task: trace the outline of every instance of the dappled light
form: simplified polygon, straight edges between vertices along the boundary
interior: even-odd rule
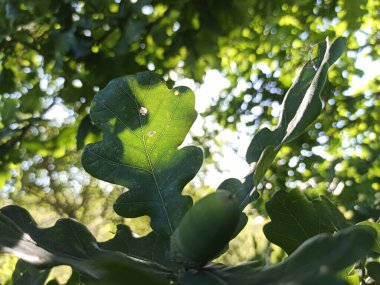
[[[380,88],[380,4],[378,0],[296,0],[292,1],[224,0],[90,0],[3,0],[0,7],[0,284],[104,284],[168,284],[169,280],[182,285],[209,284],[247,285],[266,284],[376,284],[380,282],[379,244],[380,190]],[[229,191],[239,207],[240,217],[231,236],[222,234],[211,244],[201,236],[218,236],[212,231],[226,212],[222,209],[201,227],[196,221],[184,222],[183,218],[190,209],[216,191]],[[181,224],[187,237],[184,242],[174,234]],[[201,247],[201,263],[192,255]],[[172,248],[185,245],[179,256]],[[215,252],[208,255],[207,249],[214,247]]]

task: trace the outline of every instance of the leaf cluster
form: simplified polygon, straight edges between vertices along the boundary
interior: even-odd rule
[[[119,224],[116,236],[105,242],[98,242],[86,227],[73,219],[59,219],[54,226],[46,228],[39,227],[27,210],[18,206],[8,206],[0,209],[0,247],[2,251],[13,253],[21,259],[13,276],[13,282],[30,282],[35,279],[43,285],[51,267],[63,264],[71,266],[75,272],[67,284],[168,284],[172,282],[183,284],[303,284],[346,284],[344,280],[337,278],[337,273],[361,260],[363,281],[368,276],[377,279],[377,263],[365,262],[371,250],[377,254],[378,249],[377,224],[351,225],[328,198],[323,196],[310,202],[300,191],[278,191],[266,205],[271,222],[265,226],[264,232],[269,241],[277,244],[289,254],[288,258],[276,265],[261,265],[257,262],[246,263],[233,267],[211,262],[213,258],[208,258],[206,266],[196,267],[172,258],[172,241],[177,229],[184,228],[189,232],[213,227],[213,221],[206,218],[192,221],[185,216],[193,210],[191,197],[181,195],[183,188],[196,174],[202,163],[202,151],[194,146],[180,146],[197,115],[194,109],[194,95],[190,89],[185,87],[169,88],[159,75],[149,71],[113,79],[96,95],[91,106],[90,116],[93,123],[100,129],[103,137],[100,141],[86,145],[81,159],[85,170],[96,178],[126,187],[126,191],[115,201],[114,209],[118,215],[129,218],[149,216],[152,231],[144,237],[136,237],[127,225]],[[318,44],[316,56],[306,62],[284,99],[280,121],[274,130],[265,128],[256,133],[247,152],[247,161],[255,164],[252,171],[242,183],[236,179],[226,179],[216,191],[225,190],[236,202],[236,209],[241,213],[233,237],[245,226],[247,220],[243,211],[246,206],[260,197],[257,187],[283,145],[293,141],[318,117],[322,110],[321,93],[326,82],[328,69],[343,53],[347,41],[343,38],[338,38],[330,45],[328,40]],[[195,246],[202,237],[202,232],[195,232],[191,237]],[[221,255],[228,243],[218,250]],[[206,214],[210,209],[204,208],[201,212]],[[198,226],[191,227],[190,221]]]

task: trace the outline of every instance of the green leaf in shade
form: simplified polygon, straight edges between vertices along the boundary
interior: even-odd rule
[[[81,277],[80,273],[74,270],[73,270],[71,275],[69,279],[65,285],[82,285],[83,283],[81,281]]]
[[[117,227],[117,231],[115,237],[107,241],[98,244],[100,247],[107,250],[114,250],[119,251],[133,257],[157,263],[167,267],[172,267],[174,264],[168,260],[167,255],[169,251],[169,239],[160,236],[153,232],[143,237],[134,237],[133,234],[128,226],[119,224]]]
[[[380,263],[378,262],[370,262],[366,264],[367,273],[371,278],[377,282],[380,282]]]
[[[183,274],[180,278],[180,280],[179,284],[182,285],[227,285],[230,283],[226,283],[222,278],[224,278],[218,274],[217,273],[210,270],[201,270],[199,271],[188,271]]]
[[[115,50],[118,55],[122,55],[127,53],[131,51],[128,48],[132,43],[139,39],[142,34],[144,31],[146,25],[146,21],[132,19],[127,23],[126,23],[119,41],[115,48]]]
[[[328,224],[331,229],[335,228],[335,232],[336,231],[340,230],[348,226],[348,223],[344,216],[334,204],[327,197],[322,195],[318,199],[312,200],[313,205],[317,212],[320,218],[324,223]]]
[[[360,222],[358,225],[370,226],[371,227],[377,232],[377,238],[375,243],[372,249],[372,251],[378,254],[380,254],[380,223],[376,222],[363,221],[365,222]]]
[[[15,79],[15,74],[12,70],[5,67],[4,66],[2,70],[0,73],[0,93],[3,93],[13,91],[16,89]],[[5,116],[10,115],[9,110],[5,108],[1,108],[1,112],[3,117],[5,114]],[[3,123],[7,124],[5,118],[4,120],[4,117],[2,119]],[[6,101],[9,101],[2,98],[3,101],[4,99],[4,104],[7,104]],[[3,114],[4,111],[4,115]]]
[[[273,135],[274,132],[277,133],[277,129],[276,128],[273,132],[267,128],[263,128],[258,131],[254,136],[247,150],[246,157],[247,162],[249,163],[253,162],[257,162],[260,158],[266,147],[270,146],[270,145],[274,146],[279,144],[281,140],[277,141],[272,141],[273,139],[278,137]]]
[[[334,205],[327,198],[323,196],[318,199],[311,201],[308,200],[305,195],[298,190],[293,190],[289,192],[281,190],[274,194],[270,201],[267,201],[266,208],[271,221],[263,227],[263,231],[268,240],[281,247],[286,252],[290,254],[306,240],[320,233],[332,233],[347,226],[347,223],[344,217]]]
[[[3,125],[8,125],[14,121],[16,117],[15,118],[15,114],[18,108],[18,103],[20,102],[16,99],[10,98],[4,98],[0,97],[2,102],[2,104],[0,107],[0,115],[1,113],[0,119]]]
[[[88,173],[97,178],[127,187],[128,191],[120,196],[114,206],[115,212],[124,217],[135,217],[147,215],[151,218],[151,226],[154,231],[163,236],[169,237],[177,226],[185,212],[191,207],[192,201],[190,197],[181,195],[182,188],[197,174],[202,162],[202,152],[199,148],[191,146],[179,148],[197,115],[194,109],[194,94],[188,87],[179,87],[169,90],[160,76],[149,72],[143,72],[136,75],[122,77],[111,81],[108,85],[95,96],[90,113],[91,119],[103,131],[103,140],[95,144],[87,145],[82,156],[83,166]]]
[[[343,52],[346,45],[346,38],[339,38],[330,46],[328,41],[319,43],[317,57],[308,61],[303,67],[300,73],[286,94],[283,102],[281,115],[277,127],[272,131],[267,128],[261,129],[253,138],[247,150],[246,159],[248,163],[257,162],[254,177],[254,184],[257,185],[263,177],[282,145],[291,141],[298,137],[312,122],[314,122],[321,112],[322,108],[322,102],[320,96],[327,79],[327,73],[329,68],[340,56]]]
[[[309,239],[300,246],[295,252],[282,262],[273,266],[257,268],[257,269],[249,267],[245,268],[240,265],[239,271],[232,267],[212,268],[206,269],[196,272],[186,272],[180,279],[180,284],[189,285],[263,285],[282,285],[286,284],[299,285],[321,284],[338,285],[348,284],[347,282],[334,278],[336,274],[345,268],[351,265],[365,256],[371,248],[375,240],[376,234],[370,227],[362,226],[353,226],[342,230],[334,235],[323,233]]]
[[[308,280],[307,283],[302,283],[305,285],[344,285],[348,285],[350,284],[346,281],[333,276],[328,276],[324,277],[316,278],[312,280]]]
[[[253,181],[254,185],[258,185],[268,169],[272,163],[279,150],[274,148],[273,146],[268,146],[270,147],[265,148],[260,157],[256,165],[255,164],[255,168],[253,176]]]
[[[34,266],[27,263],[21,260],[19,260],[16,265],[15,269],[12,275],[12,284],[15,285],[44,285],[50,273],[49,269],[42,270],[44,269],[39,269]]]
[[[34,265],[50,267],[63,264],[70,265],[87,274],[94,277],[100,277],[99,272],[93,270],[92,266],[88,266],[85,261],[89,258],[101,253],[101,251],[96,245],[95,239],[91,234],[84,226],[73,220],[69,219],[61,219],[52,227],[42,229],[38,228],[36,223],[26,210],[17,206],[8,206],[0,209],[0,220],[6,222],[0,224],[0,250],[11,253],[23,260]],[[12,231],[7,230],[12,228]]]
[[[73,33],[73,31],[68,31],[64,32],[57,32],[51,36],[54,45],[55,63],[54,70],[58,70],[62,68],[63,62],[63,58],[72,48],[75,44],[77,39],[75,37]]]
[[[100,134],[100,130],[95,126],[92,123],[91,119],[89,115],[86,115],[81,121],[78,127],[76,138],[77,148],[77,150],[81,150],[84,146],[85,145],[85,141],[90,135],[91,134],[95,136],[97,136]]]
[[[52,279],[54,280],[50,280],[47,284],[46,282],[46,285],[60,285],[60,284],[56,279]],[[67,285],[68,285],[68,283],[64,284]],[[80,285],[79,283],[78,285]]]
[[[70,219],[59,219],[54,226],[47,228],[39,228],[34,220],[26,210],[17,206],[6,206],[0,210],[0,250],[6,252],[11,253],[30,264],[41,266],[48,268],[60,265],[67,265],[71,266],[76,270],[90,277],[97,279],[103,276],[103,271],[99,269],[93,264],[94,260],[106,258],[117,258],[120,260],[124,259],[138,267],[155,273],[162,272],[166,273],[166,269],[156,264],[149,263],[146,261],[129,257],[121,253],[104,250],[99,247],[95,239],[85,226],[74,220]]]
[[[126,284],[141,285],[169,285],[169,279],[161,278],[144,269],[129,261],[128,260],[111,257],[99,260],[95,263],[96,267],[104,271],[104,273],[101,280],[92,281],[87,284],[94,285],[122,285]]]

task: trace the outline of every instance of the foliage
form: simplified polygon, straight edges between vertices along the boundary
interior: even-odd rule
[[[205,124],[203,136],[192,136],[195,143],[202,147],[205,160],[195,183],[186,186],[185,193],[191,193],[195,201],[205,194],[197,188],[211,164],[219,168],[217,159],[224,156],[222,143],[216,141],[219,132],[225,127],[238,131],[251,139],[253,134],[278,130],[284,123],[277,112],[301,65],[317,55],[318,49],[309,47],[327,37],[347,37],[347,50],[329,72],[329,78],[321,95],[323,101],[323,119],[309,125],[298,138],[276,150],[279,141],[272,141],[255,172],[242,181],[230,177],[218,187],[233,192],[252,225],[252,216],[259,215],[273,220],[266,230],[279,226],[279,217],[270,213],[272,204],[291,213],[298,213],[297,209],[275,202],[282,195],[292,197],[304,205],[314,205],[311,216],[302,216],[305,220],[322,213],[315,205],[322,204],[330,217],[340,217],[333,225],[326,224],[319,230],[299,237],[299,241],[288,250],[288,240],[278,244],[272,230],[266,237],[291,252],[315,232],[335,232],[343,222],[353,225],[364,220],[376,229],[379,215],[379,123],[379,77],[365,86],[356,87],[357,78],[362,76],[366,68],[365,56],[377,61],[379,54],[380,6],[377,0],[333,1],[298,0],[281,2],[252,0],[235,1],[193,0],[84,1],[70,0],[25,1],[3,0],[0,4],[0,175],[0,205],[17,204],[28,209],[41,228],[51,228],[52,222],[61,217],[77,219],[88,227],[105,250],[119,250],[128,255],[135,255],[135,248],[144,259],[155,249],[154,260],[163,260],[168,243],[153,232],[146,236],[148,227],[139,223],[150,219],[146,217],[124,219],[112,212],[112,204],[124,190],[124,186],[112,186],[85,175],[80,164],[81,149],[89,143],[101,140],[101,132],[92,122],[88,114],[94,94],[114,78],[151,69],[162,76],[170,87],[181,77],[190,77],[200,83],[206,71],[216,67],[231,84],[214,100],[211,107],[202,115],[205,121],[218,122],[212,126]],[[277,262],[285,256],[273,247],[252,236],[253,227],[249,226],[248,240],[255,246],[259,243],[264,246],[249,258]],[[377,249],[375,245],[369,263],[360,262],[350,274],[355,278],[370,276],[376,280]],[[0,283],[6,282],[8,264],[1,263],[5,258],[1,256]],[[237,257],[229,250],[222,260],[237,263]],[[339,282],[327,275],[319,284]],[[21,264],[17,268],[25,268],[31,273],[40,271]],[[346,221],[335,207],[329,207],[329,201],[338,206]],[[60,113],[65,118],[58,122],[53,118]],[[248,221],[246,217],[241,219],[239,229]],[[119,201],[128,201],[128,191]],[[135,230],[144,238],[136,239]],[[76,283],[76,273],[70,282]],[[260,147],[255,155],[262,155]],[[295,188],[305,190],[302,195]],[[255,157],[253,152],[246,157]],[[115,238],[113,231],[117,223]]]
[[[48,0],[42,4],[39,0],[23,1],[3,0],[1,4],[0,39],[1,59],[0,92],[0,186],[4,185],[5,196],[12,192],[12,198],[24,203],[36,195],[27,191],[18,196],[20,187],[28,187],[27,177],[28,167],[40,168],[39,158],[54,160],[74,152],[86,142],[94,141],[99,132],[89,121],[88,108],[94,93],[114,78],[150,69],[163,75],[172,85],[178,75],[193,78],[200,83],[207,69],[216,68],[225,74],[231,83],[229,88],[222,93],[204,115],[215,118],[220,125],[232,128],[239,127],[240,121],[252,126],[248,129],[242,129],[252,135],[261,126],[275,125],[279,118],[274,115],[295,75],[296,68],[309,58],[310,45],[329,37],[347,36],[348,52],[333,69],[325,90],[325,119],[310,127],[304,136],[283,148],[280,157],[270,167],[270,171],[279,174],[267,179],[267,185],[276,191],[302,183],[304,188],[313,188],[320,194],[327,191],[328,197],[337,189],[339,201],[352,216],[354,223],[369,218],[377,219],[379,209],[372,207],[379,202],[376,193],[380,186],[376,174],[379,167],[378,125],[371,123],[379,120],[378,79],[362,90],[349,90],[356,76],[363,76],[363,71],[354,63],[359,54],[367,55],[376,60],[379,55],[379,3],[375,0],[355,0],[350,6],[344,1],[330,1],[298,0],[281,2],[249,0],[239,1],[169,1],[165,0],[113,1]],[[205,137],[194,137],[205,150],[206,158],[216,156],[219,150],[210,141],[217,135],[215,127],[205,129]],[[50,120],[51,112],[62,112],[62,107],[68,118],[58,125]],[[46,191],[53,187],[47,183],[40,186]],[[291,169],[281,167],[292,160]],[[80,161],[74,159],[71,163],[78,167]],[[324,149],[322,153],[315,152],[317,148]],[[59,215],[70,216],[61,211]]]
[[[330,201],[324,196],[310,202],[302,193],[297,190],[293,190],[289,192],[283,191],[278,191],[266,205],[267,212],[272,221],[264,226],[264,232],[267,238],[272,242],[280,246],[289,254],[290,254],[306,240],[320,233],[333,233],[337,231],[349,226],[344,217]]]
[[[377,224],[350,225],[330,201],[326,198],[311,202],[299,191],[278,191],[267,204],[268,214],[272,221],[263,230],[268,239],[280,245],[289,255],[284,261],[272,266],[258,266],[258,262],[246,263],[233,267],[211,262],[227,248],[229,241],[245,226],[247,219],[242,211],[251,202],[259,198],[257,187],[282,146],[301,134],[318,116],[322,110],[320,95],[326,82],[328,68],[342,55],[345,45],[345,38],[339,38],[330,45],[329,40],[319,43],[317,55],[306,63],[285,98],[282,108],[282,116],[277,128],[272,131],[264,129],[255,135],[247,152],[247,161],[257,163],[243,184],[236,179],[226,179],[217,192],[202,199],[193,207],[191,197],[181,195],[183,188],[194,176],[199,169],[202,161],[201,151],[196,147],[181,145],[196,116],[194,109],[194,95],[190,89],[182,87],[169,89],[156,73],[145,72],[114,79],[94,97],[90,113],[91,120],[102,131],[102,141],[86,145],[82,158],[83,167],[94,177],[129,188],[116,201],[114,208],[119,215],[132,218],[149,215],[152,232],[142,237],[135,237],[127,225],[120,225],[115,237],[105,242],[99,242],[84,225],[70,218],[58,220],[53,226],[46,228],[39,227],[27,210],[18,206],[5,206],[0,211],[0,246],[3,251],[15,254],[21,259],[13,276],[14,283],[23,278],[22,282],[44,284],[52,267],[63,264],[71,266],[75,271],[71,282],[83,284],[168,284],[172,282],[183,284],[283,284],[290,282],[297,284],[347,284],[335,274],[359,261],[364,264],[371,250],[375,251],[379,239],[377,235]],[[368,274],[376,279],[377,269],[374,263],[368,263]],[[363,281],[367,274],[364,270],[361,277]]]

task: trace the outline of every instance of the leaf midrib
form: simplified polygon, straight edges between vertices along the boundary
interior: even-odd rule
[[[141,139],[143,143],[146,157],[147,158],[151,173],[162,205],[171,233],[173,233],[174,232],[172,224],[170,220],[168,212],[166,208],[165,202],[162,195],[160,186],[159,186],[151,159],[150,154],[150,153],[146,144],[146,139],[145,135],[143,131],[143,125],[141,119],[141,115],[139,111],[139,106],[136,99],[136,94],[134,82],[132,79],[131,84],[132,90],[132,94],[135,104],[140,126],[141,134]],[[146,95],[149,91],[151,87],[151,78],[150,78],[148,90],[147,90],[145,95],[144,96],[144,100],[146,96]]]

